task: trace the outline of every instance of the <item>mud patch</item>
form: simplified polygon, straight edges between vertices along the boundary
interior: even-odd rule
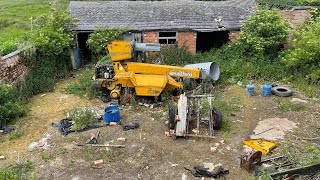
[[[296,124],[294,122],[290,121],[286,118],[279,118],[275,117],[277,118],[271,118],[260,121],[257,126],[254,130],[254,135],[251,136],[252,139],[257,139],[262,138],[268,140],[276,140],[283,139],[286,133],[290,131],[292,131],[292,129],[297,128]]]

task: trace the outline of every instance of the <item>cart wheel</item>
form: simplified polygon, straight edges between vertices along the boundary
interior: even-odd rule
[[[173,140],[177,140],[177,136],[175,135],[173,135],[172,138]]]
[[[223,118],[222,113],[218,108],[214,107],[213,107],[212,112],[213,128],[213,129],[217,130],[221,129],[222,123],[222,118]]]
[[[175,127],[175,115],[176,117],[175,111],[175,107],[174,106],[170,106],[169,111],[169,119],[168,128],[170,129],[174,129]]]

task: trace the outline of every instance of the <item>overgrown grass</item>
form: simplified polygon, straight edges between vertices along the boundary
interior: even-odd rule
[[[49,153],[45,152],[41,152],[41,159],[46,162],[50,160],[51,159],[53,159],[53,155]]]
[[[99,89],[96,88],[92,86],[91,81],[93,76],[93,72],[92,68],[86,68],[77,79],[77,82],[68,86],[65,90],[66,92],[70,94],[74,94],[81,97],[93,98],[99,94]]]
[[[35,168],[32,162],[22,159],[21,159],[10,165],[6,165],[1,168],[0,169],[0,179],[3,180],[12,180],[29,179],[35,179],[35,178],[32,172],[36,169]]]
[[[309,155],[302,160],[301,163],[303,165],[308,165],[313,164],[320,163],[320,148],[318,147],[312,146],[308,146],[304,148],[306,149],[305,150]]]
[[[0,0],[0,35],[1,33],[0,40],[1,44],[0,45],[0,54],[5,55],[11,52],[16,49],[16,44],[19,38],[25,33],[31,31],[31,22],[30,18],[33,17],[35,20],[35,17],[40,15],[49,11],[50,7],[50,2],[52,1],[46,0]]]
[[[283,99],[277,99],[278,103],[277,108],[282,111],[286,112],[291,111],[301,111],[305,110],[305,106],[303,104],[299,103],[290,102],[289,100]]]
[[[5,0],[0,0],[0,35],[1,33],[0,40],[1,44],[0,45],[0,55],[4,56],[5,55],[15,50],[18,42],[21,37],[26,33],[30,32],[36,17],[49,12],[51,5],[52,0],[9,0],[11,1]],[[71,0],[58,0],[59,4],[64,8],[66,8],[68,4]]]
[[[299,5],[300,0],[257,0],[257,2],[262,3],[269,3],[281,5],[291,5],[296,6],[294,5]]]
[[[229,132],[231,129],[230,118],[230,114],[232,113],[239,112],[240,110],[239,106],[240,102],[240,97],[235,96],[233,97],[229,100],[222,98],[224,97],[218,96],[217,97],[212,103],[213,103],[213,106],[217,107],[222,113],[223,114],[223,118],[221,130],[224,132]]]

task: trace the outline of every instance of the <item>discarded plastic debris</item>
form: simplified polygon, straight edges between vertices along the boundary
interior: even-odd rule
[[[37,142],[33,142],[29,145],[28,150],[29,152],[33,152],[36,147],[37,147],[39,143]]]
[[[5,160],[7,158],[5,156],[1,155],[0,158],[0,160]]]
[[[7,134],[13,131],[14,129],[15,131],[15,127],[11,126],[1,126],[0,129],[0,133],[5,134]]]
[[[78,146],[85,146],[100,147],[112,147],[119,148],[123,148],[126,146],[124,145],[120,145],[106,144],[75,144]]]
[[[124,141],[122,142],[126,141],[126,138],[122,137],[117,138],[117,141]]]
[[[94,161],[94,165],[98,166],[103,164],[105,162],[103,161],[105,160],[102,159]]]
[[[127,131],[131,129],[135,129],[140,127],[139,123],[138,122],[134,122],[127,125],[124,125],[122,126],[124,131]]]
[[[248,140],[243,140],[243,143],[248,146],[258,151],[260,151],[264,154],[268,154],[270,150],[274,148],[275,146],[276,148],[277,143],[274,141],[270,141],[262,139],[252,139]]]
[[[89,144],[97,144],[97,141],[100,134],[100,130],[99,130],[95,133],[91,133],[91,135],[90,139],[89,139],[84,143]]]
[[[71,118],[66,118],[61,120],[59,121],[61,122],[56,123],[52,122],[52,126],[58,127],[58,129],[61,133],[63,135],[69,135],[67,134],[71,132],[71,125],[72,127],[74,123]]]
[[[190,172],[191,172],[192,175],[196,177],[210,177],[217,178],[229,174],[229,170],[225,168],[220,164],[215,165],[212,163],[203,163],[197,166],[194,166],[193,170],[185,167],[184,168]]]
[[[259,135],[271,130],[275,128],[273,127],[268,129],[267,129],[261,132],[255,134],[255,135]]]

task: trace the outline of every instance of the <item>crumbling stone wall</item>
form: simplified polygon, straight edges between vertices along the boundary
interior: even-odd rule
[[[5,83],[15,83],[18,81],[23,79],[27,74],[30,70],[30,69],[23,64],[20,60],[21,60],[20,55],[19,55],[21,51],[18,50],[0,58],[0,84]]]

